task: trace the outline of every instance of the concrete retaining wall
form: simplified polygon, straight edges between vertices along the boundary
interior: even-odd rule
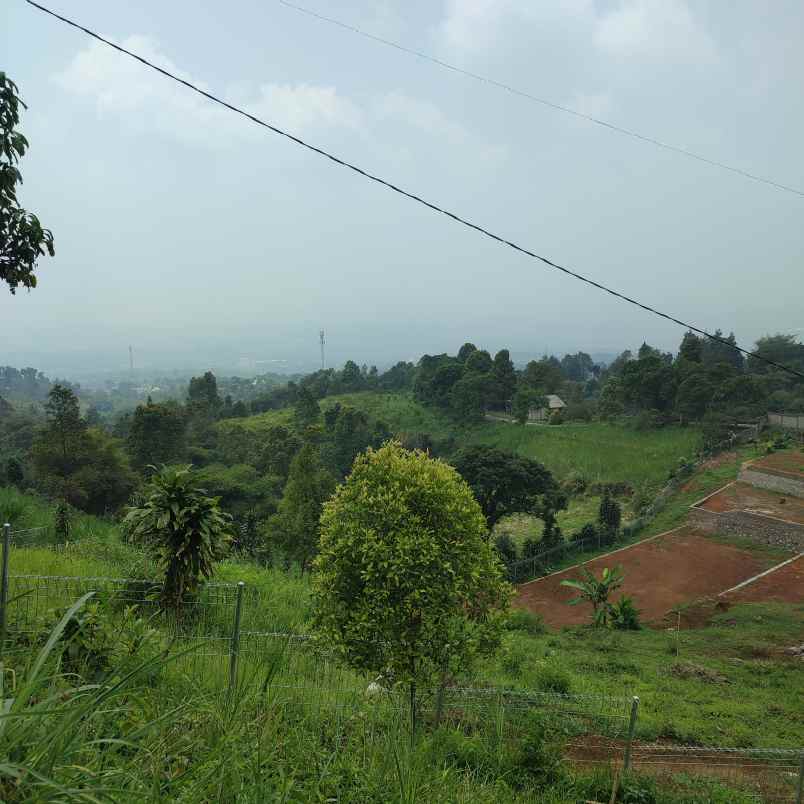
[[[756,487],[804,498],[804,480],[763,471],[761,467],[750,465],[740,471],[738,479]]]
[[[759,543],[782,547],[796,551],[804,551],[804,525],[790,522],[750,512],[737,510],[724,512],[715,512],[697,507],[690,508],[688,522],[704,532],[743,537]]]

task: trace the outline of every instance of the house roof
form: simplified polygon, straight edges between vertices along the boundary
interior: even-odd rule
[[[548,401],[548,407],[551,409],[557,409],[566,407],[566,405],[562,399],[558,395],[552,394],[547,394],[546,397]]]

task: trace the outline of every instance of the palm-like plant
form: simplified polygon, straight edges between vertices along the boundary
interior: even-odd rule
[[[609,600],[610,594],[620,587],[625,580],[620,567],[612,569],[607,568],[603,569],[599,580],[587,570],[583,570],[583,580],[562,580],[561,585],[574,589],[579,592],[577,597],[569,601],[569,605],[576,605],[581,602],[589,602],[593,608],[593,626],[598,627],[609,627],[613,611],[613,607]]]
[[[222,557],[232,537],[232,517],[220,510],[218,498],[208,496],[204,490],[198,487],[190,466],[156,468],[144,494],[144,501],[138,506],[129,508],[125,520],[126,529],[132,537],[141,539],[152,548],[165,573],[162,595],[163,606],[178,611],[185,597],[196,592],[202,578],[207,579],[212,576],[215,562]]]

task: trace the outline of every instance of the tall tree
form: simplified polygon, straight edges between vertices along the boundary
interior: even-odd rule
[[[742,353],[736,349],[736,339],[733,332],[727,336],[718,328],[713,335],[721,340],[705,338],[702,343],[702,362],[710,367],[722,363],[728,364],[737,371],[742,372],[745,366],[745,362]]]
[[[174,402],[155,404],[149,400],[146,405],[139,405],[133,413],[127,439],[127,447],[133,463],[136,467],[141,469],[151,464],[156,465],[177,462],[183,458],[186,445],[185,440],[187,422],[183,409]]]
[[[320,409],[318,403],[309,390],[305,387],[300,387],[294,406],[294,423],[298,431],[302,432],[308,427],[316,423],[320,415]]]
[[[477,351],[477,347],[473,344],[469,342],[462,344],[457,354],[457,358],[460,362],[465,363],[469,356],[473,353]]]
[[[19,121],[19,109],[27,107],[20,98],[16,84],[0,70],[0,280],[6,282],[12,294],[16,292],[17,287],[34,288],[38,283],[34,273],[39,257],[46,255],[55,256],[52,232],[43,228],[37,216],[20,207],[17,198],[17,186],[22,184],[22,176],[17,166],[28,147],[28,141],[17,128]]]
[[[217,418],[223,406],[223,402],[218,392],[217,379],[211,371],[206,371],[202,377],[191,377],[188,389],[188,411],[191,416],[200,416],[210,419]]]
[[[57,446],[64,472],[68,474],[80,454],[80,443],[86,431],[86,424],[81,418],[79,400],[72,390],[57,383],[51,390],[45,405],[45,410],[48,422],[47,429],[48,436],[53,439]]]
[[[313,444],[306,443],[292,461],[288,478],[274,523],[279,545],[289,558],[299,561],[302,569],[306,569],[318,549],[322,506],[335,489],[335,480],[322,464],[317,447]]]
[[[701,363],[703,358],[703,345],[701,339],[691,331],[687,331],[683,337],[679,350],[678,356],[679,360],[684,360],[693,363]]]
[[[517,386],[517,377],[515,368],[507,349],[502,349],[494,355],[492,372],[494,381],[490,403],[493,408],[503,410],[513,397]]]

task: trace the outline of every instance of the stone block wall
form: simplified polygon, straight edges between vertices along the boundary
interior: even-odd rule
[[[797,551],[804,551],[804,525],[745,511],[714,512],[702,508],[694,507],[690,509],[688,520],[691,525],[705,532],[742,537],[761,543]]]
[[[763,471],[760,467],[750,465],[740,471],[738,479],[756,487],[804,498],[804,478],[800,479]]]

